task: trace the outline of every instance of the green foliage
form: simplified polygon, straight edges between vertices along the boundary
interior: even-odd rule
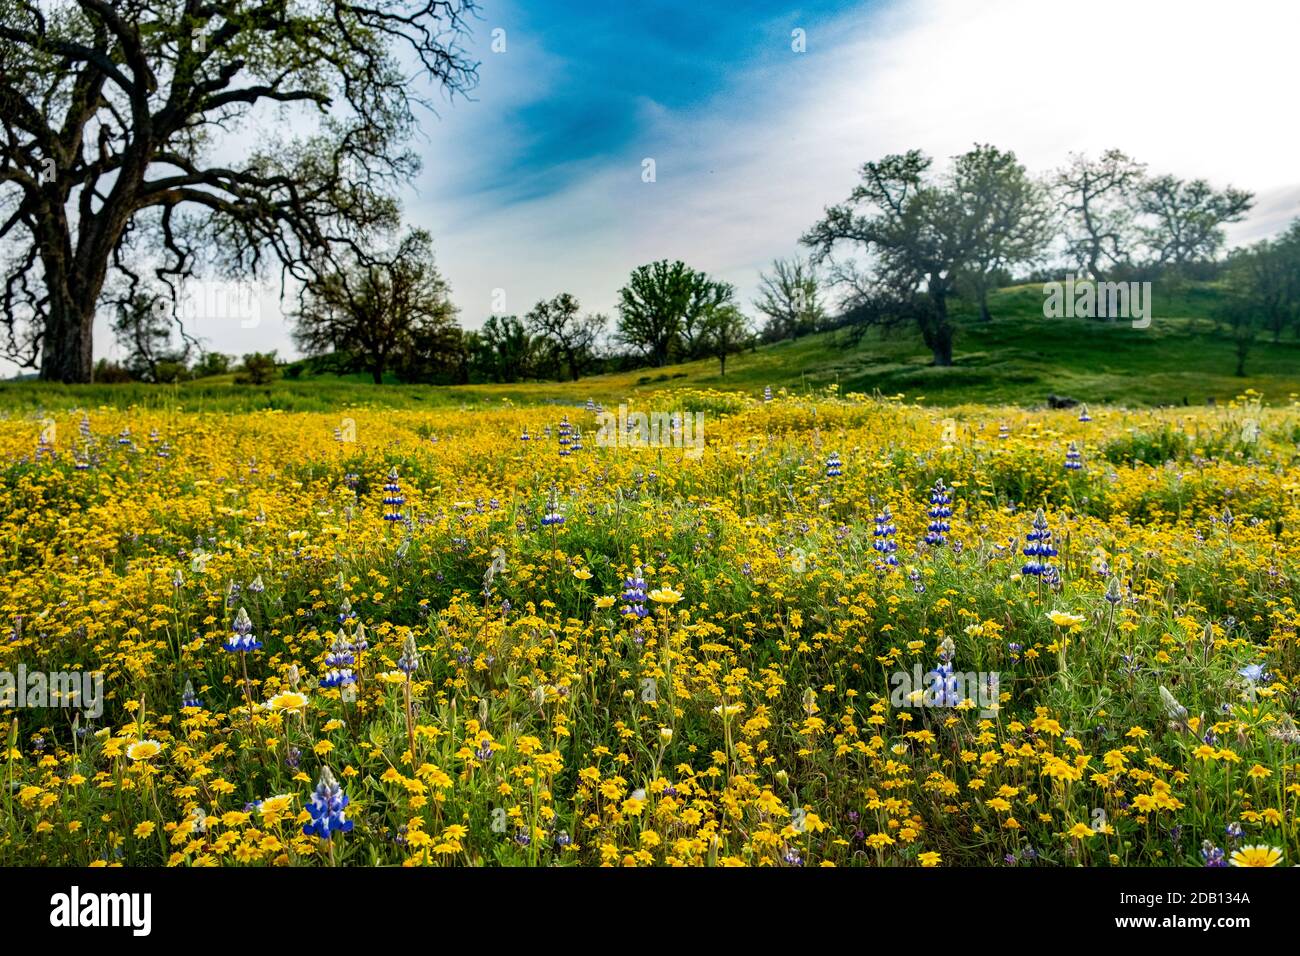
[[[254,352],[243,356],[242,374],[236,378],[236,384],[265,385],[275,380],[278,376],[278,370],[274,351],[267,353]]]
[[[622,342],[641,353],[655,366],[664,366],[676,354],[695,359],[701,352],[704,322],[713,310],[729,302],[735,294],[730,284],[710,280],[705,273],[693,269],[681,261],[660,260],[635,269],[626,285],[619,290],[619,312],[618,335]]]

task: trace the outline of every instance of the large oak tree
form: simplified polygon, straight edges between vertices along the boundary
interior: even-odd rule
[[[363,253],[371,231],[396,226],[394,187],[417,171],[417,158],[405,147],[424,88],[463,92],[474,83],[476,66],[462,53],[463,18],[474,8],[470,0],[0,0],[0,251],[5,257],[0,295],[0,352],[56,381],[88,381],[92,373],[92,329],[97,306],[134,296],[146,266],[178,297],[182,280],[205,267],[233,277],[275,272],[309,282],[340,248]]]
[[[1136,198],[1145,181],[1145,166],[1118,149],[1108,149],[1095,160],[1083,154],[1071,154],[1069,163],[1053,176],[1053,187],[1064,218],[1066,254],[1083,270],[1096,279],[1105,279],[1111,269],[1130,263],[1138,240]]]
[[[540,300],[524,318],[528,330],[538,336],[544,348],[549,351],[556,366],[566,372],[573,381],[578,381],[584,367],[591,362],[598,341],[607,323],[607,318],[600,314],[580,315],[580,302],[570,293],[562,293],[549,300]]]
[[[704,322],[712,311],[730,302],[734,295],[734,287],[727,283],[710,279],[706,273],[693,269],[681,261],[659,260],[634,269],[626,285],[619,290],[618,338],[625,344],[641,352],[657,367],[664,366],[675,353],[690,358],[696,357],[701,348]]]
[[[959,279],[972,264],[982,232],[973,224],[964,197],[947,181],[930,176],[931,159],[918,149],[902,154],[892,154],[861,167],[861,180],[844,203],[826,208],[824,216],[800,240],[811,249],[814,263],[827,261],[842,243],[867,255],[869,269],[865,277],[852,268],[852,280],[841,269],[832,273],[855,288],[849,307],[873,324],[915,323],[937,366],[952,366],[956,329],[949,312],[949,300],[956,294]]]
[[[448,287],[434,263],[431,235],[422,230],[410,230],[389,253],[349,254],[347,264],[308,283],[295,319],[294,340],[309,355],[347,353],[353,367],[369,371],[375,384],[382,384],[384,373],[411,359],[421,345],[460,338]]]
[[[1151,219],[1151,224],[1142,230],[1144,240],[1158,263],[1179,270],[1194,262],[1214,259],[1225,241],[1224,225],[1241,221],[1253,206],[1253,194],[1230,187],[1218,191],[1203,179],[1185,181],[1171,175],[1163,175],[1146,181],[1138,197],[1139,209]]]

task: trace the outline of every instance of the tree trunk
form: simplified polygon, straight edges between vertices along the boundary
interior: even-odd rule
[[[953,345],[955,331],[948,317],[946,301],[946,295],[942,292],[931,292],[930,298],[933,313],[923,328],[925,342],[932,349],[933,366],[946,367],[953,365]]]
[[[378,385],[383,385],[383,365],[374,365],[371,369],[373,384]]]
[[[100,290],[80,295],[70,286],[66,272],[58,262],[52,263],[47,256],[45,263],[49,300],[41,351],[41,380],[68,383],[90,383],[93,376],[93,325],[95,306]]]
[[[953,339],[952,330],[945,326],[936,335],[932,344],[933,365],[940,367],[948,367],[953,365]]]
[[[992,318],[988,305],[988,293],[986,288],[982,287],[978,291],[978,295],[980,315],[980,322],[991,322]]]
[[[719,355],[720,369],[720,377],[725,377],[726,354]]]
[[[110,260],[130,221],[130,202],[143,177],[143,163],[127,161],[120,172],[109,202],[94,218],[78,222],[75,249],[70,225],[61,206],[46,207],[41,211],[42,223],[37,237],[49,300],[43,338],[40,376],[43,380],[70,383],[90,383],[93,377],[93,328],[96,308],[107,276]]]

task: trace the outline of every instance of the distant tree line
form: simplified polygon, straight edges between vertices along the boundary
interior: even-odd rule
[[[940,366],[952,364],[957,327],[951,308],[956,299],[975,304],[979,321],[990,321],[989,292],[1012,281],[1014,275],[1038,277],[1051,262],[1094,280],[1214,278],[1220,274],[1225,225],[1241,220],[1253,205],[1252,194],[1232,188],[1216,189],[1203,179],[1184,181],[1170,175],[1148,176],[1144,165],[1115,149],[1094,158],[1073,154],[1066,166],[1045,177],[1033,177],[1012,153],[984,144],[954,158],[946,173],[935,174],[931,158],[916,150],[864,164],[860,181],[845,202],[831,207],[801,238],[811,257],[799,266],[802,285],[817,284],[816,271],[841,294],[837,315],[822,326],[913,325]],[[778,263],[766,281],[778,289],[793,287],[791,263]],[[789,309],[769,311],[768,338],[789,329]]]
[[[302,351],[337,371],[366,371],[377,384],[390,372],[400,381],[449,384],[550,379],[577,380],[588,374],[706,358],[717,362],[724,377],[727,358],[752,343],[754,336],[737,303],[734,287],[677,261],[659,261],[636,268],[618,294],[618,317],[612,325],[607,314],[584,312],[578,299],[567,291],[537,302],[526,314],[492,314],[475,331],[460,328],[447,286],[435,267],[427,234],[414,233],[387,257],[375,255],[309,284],[295,318],[295,342]]]

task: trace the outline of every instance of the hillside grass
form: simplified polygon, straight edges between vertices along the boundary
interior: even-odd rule
[[[1213,317],[1222,295],[1211,283],[1190,283],[1172,290],[1156,288],[1150,328],[1134,329],[1129,322],[1044,318],[1042,285],[1020,285],[998,291],[991,298],[992,322],[979,323],[971,306],[959,302],[954,310],[959,326],[953,367],[935,368],[915,329],[870,330],[855,344],[844,329],[761,347],[730,357],[725,378],[714,359],[584,378],[578,382],[533,382],[439,387],[391,383],[376,388],[366,376],[322,375],[278,381],[266,386],[237,385],[234,375],[207,378],[177,386],[123,385],[60,386],[29,381],[0,383],[0,408],[30,410],[104,406],[232,411],[331,411],[369,405],[411,409],[535,402],[578,403],[590,398],[609,403],[656,391],[686,388],[755,391],[767,386],[802,391],[837,383],[842,392],[878,392],[929,405],[984,404],[1036,406],[1053,393],[1092,403],[1136,406],[1193,405],[1225,401],[1251,388],[1275,401],[1300,392],[1300,342],[1288,333],[1278,345],[1261,337],[1247,360],[1247,377],[1235,377],[1235,347],[1226,330],[1218,328]]]

